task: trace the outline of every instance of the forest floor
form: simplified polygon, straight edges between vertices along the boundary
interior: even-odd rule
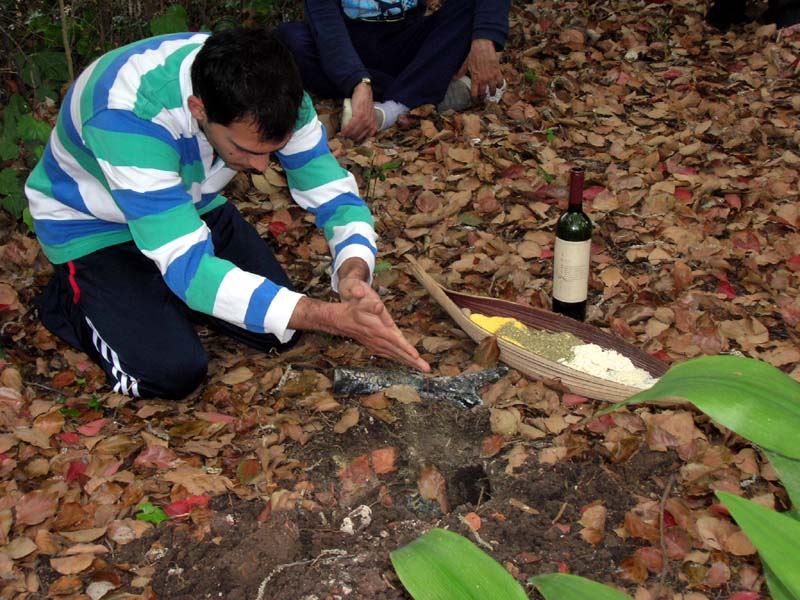
[[[409,598],[392,568],[388,553],[435,527],[446,527],[475,541],[537,597],[527,579],[538,573],[571,572],[614,585],[641,600],[752,600],[769,597],[755,550],[714,498],[715,489],[736,493],[782,510],[787,497],[760,451],[688,407],[622,409],[599,419],[590,417],[607,404],[569,394],[513,371],[483,390],[484,405],[470,409],[383,392],[364,397],[334,397],[330,382],[334,366],[393,366],[347,340],[312,334],[284,355],[263,355],[203,331],[211,362],[207,383],[182,402],[140,401],[109,393],[99,368],[46,332],[36,320],[31,303],[51,272],[32,235],[3,214],[0,224],[0,598],[305,600]],[[472,342],[406,271],[410,255],[449,288],[543,308],[549,307],[555,220],[565,205],[568,173],[576,165],[586,171],[585,206],[595,225],[588,320],[669,363],[733,351],[768,362],[800,380],[800,242],[798,209],[800,34],[751,23],[724,35],[703,24],[703,4],[690,0],[539,2],[512,6],[511,35],[502,68],[510,86],[502,101],[454,115],[419,108],[399,126],[362,145],[330,139],[373,209],[380,238],[376,286],[399,325],[440,376],[461,373],[481,361]],[[330,297],[327,246],[307,214],[293,205],[277,169],[256,181],[239,174],[227,192],[273,247],[301,291],[323,298]],[[319,102],[320,117],[335,131],[339,108],[334,102]]]

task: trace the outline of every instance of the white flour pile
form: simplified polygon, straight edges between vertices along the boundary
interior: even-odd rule
[[[558,360],[562,364],[576,370],[621,384],[642,389],[647,389],[656,383],[657,379],[652,377],[648,372],[635,366],[630,359],[613,350],[603,348],[595,344],[582,344],[572,348],[573,356],[570,360]]]

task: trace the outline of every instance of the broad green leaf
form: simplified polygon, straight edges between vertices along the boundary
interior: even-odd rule
[[[776,512],[753,502],[732,494],[718,491],[716,495],[728,509],[735,520],[757,549],[763,563],[767,565],[779,583],[779,590],[785,590],[789,598],[800,598],[800,569],[798,569],[798,556],[800,556],[800,521],[781,513]]]
[[[800,383],[769,364],[750,358],[726,355],[699,357],[675,365],[650,389],[640,392],[616,406],[669,399],[689,402],[722,425],[764,448],[793,459],[800,459],[800,399]]]
[[[458,222],[464,225],[473,226],[477,226],[481,225],[483,221],[481,217],[477,213],[473,211],[461,213],[458,216]]]
[[[582,577],[569,574],[553,573],[531,577],[528,581],[535,585],[546,600],[631,600],[630,596],[613,588]]]
[[[463,536],[443,529],[433,529],[420,537],[390,554],[391,561],[402,583],[415,600],[484,600],[490,598],[509,600],[527,600],[528,596],[519,584],[501,565]]]
[[[36,142],[47,143],[52,128],[49,124],[34,117],[30,114],[26,114],[21,116],[18,122],[17,129],[18,136],[27,142]]]
[[[173,4],[167,8],[163,15],[153,17],[150,22],[150,27],[151,31],[154,36],[182,32],[188,30],[188,15],[186,10],[181,4]]]
[[[22,217],[24,222],[27,226],[30,232],[35,233],[34,224],[32,216],[29,207],[26,206],[23,210]]]
[[[795,509],[800,509],[800,461],[786,457],[771,451],[765,450],[765,454],[773,467],[777,472],[780,478],[782,484],[786,490]]]
[[[778,578],[772,572],[765,563],[763,566],[765,576],[772,600],[798,600],[794,596],[789,593]]]
[[[384,260],[383,261],[379,261],[376,265],[374,269],[374,273],[377,274],[384,271],[390,270],[392,267],[392,262]]]
[[[27,201],[24,193],[24,189],[19,177],[17,170],[11,168],[7,168],[0,171],[0,207],[10,213],[15,218],[22,216],[23,211],[27,206]]]
[[[66,83],[69,79],[69,71],[65,52],[47,51],[43,51],[30,55],[30,60],[36,65],[43,80],[60,84]]]
[[[12,160],[15,159],[19,156],[19,147],[16,139],[12,139],[5,136],[0,137],[0,161]]]
[[[161,508],[155,506],[149,502],[145,502],[140,504],[137,508],[140,512],[135,516],[139,520],[149,522],[157,525],[163,521],[170,518]]]

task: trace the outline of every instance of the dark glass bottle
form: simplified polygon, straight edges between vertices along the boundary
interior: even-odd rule
[[[569,203],[567,209],[557,222],[554,254],[553,285],[553,311],[581,321],[585,319],[590,265],[592,222],[583,211],[582,204],[584,172],[577,168],[570,172]]]

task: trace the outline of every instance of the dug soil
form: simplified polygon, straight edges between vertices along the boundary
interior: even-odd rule
[[[580,536],[581,509],[600,501],[608,510],[607,529],[622,527],[626,513],[643,496],[659,501],[680,462],[674,452],[654,452],[642,447],[626,461],[615,465],[604,458],[602,449],[589,440],[582,453],[565,462],[545,466],[531,457],[512,470],[506,459],[481,458],[481,440],[491,435],[488,408],[468,409],[432,402],[393,405],[394,423],[370,417],[343,435],[318,433],[307,445],[293,447],[290,458],[298,459],[318,505],[311,510],[274,511],[265,515],[265,502],[224,496],[213,499],[210,528],[202,539],[197,539],[202,523],[161,524],[141,539],[124,547],[117,564],[131,570],[153,572],[152,591],[159,599],[225,598],[230,600],[409,599],[390,563],[390,553],[435,526],[464,534],[504,565],[523,585],[534,574],[569,570],[605,582],[619,581],[619,565],[645,541],[623,540],[611,533],[595,547]],[[421,498],[417,478],[431,464],[443,475],[450,512],[445,515],[439,502]],[[351,477],[354,463],[388,448],[398,457],[392,471],[378,475],[369,467]],[[463,519],[470,511],[479,514],[481,526],[474,532]],[[536,443],[543,450],[550,442]]]

